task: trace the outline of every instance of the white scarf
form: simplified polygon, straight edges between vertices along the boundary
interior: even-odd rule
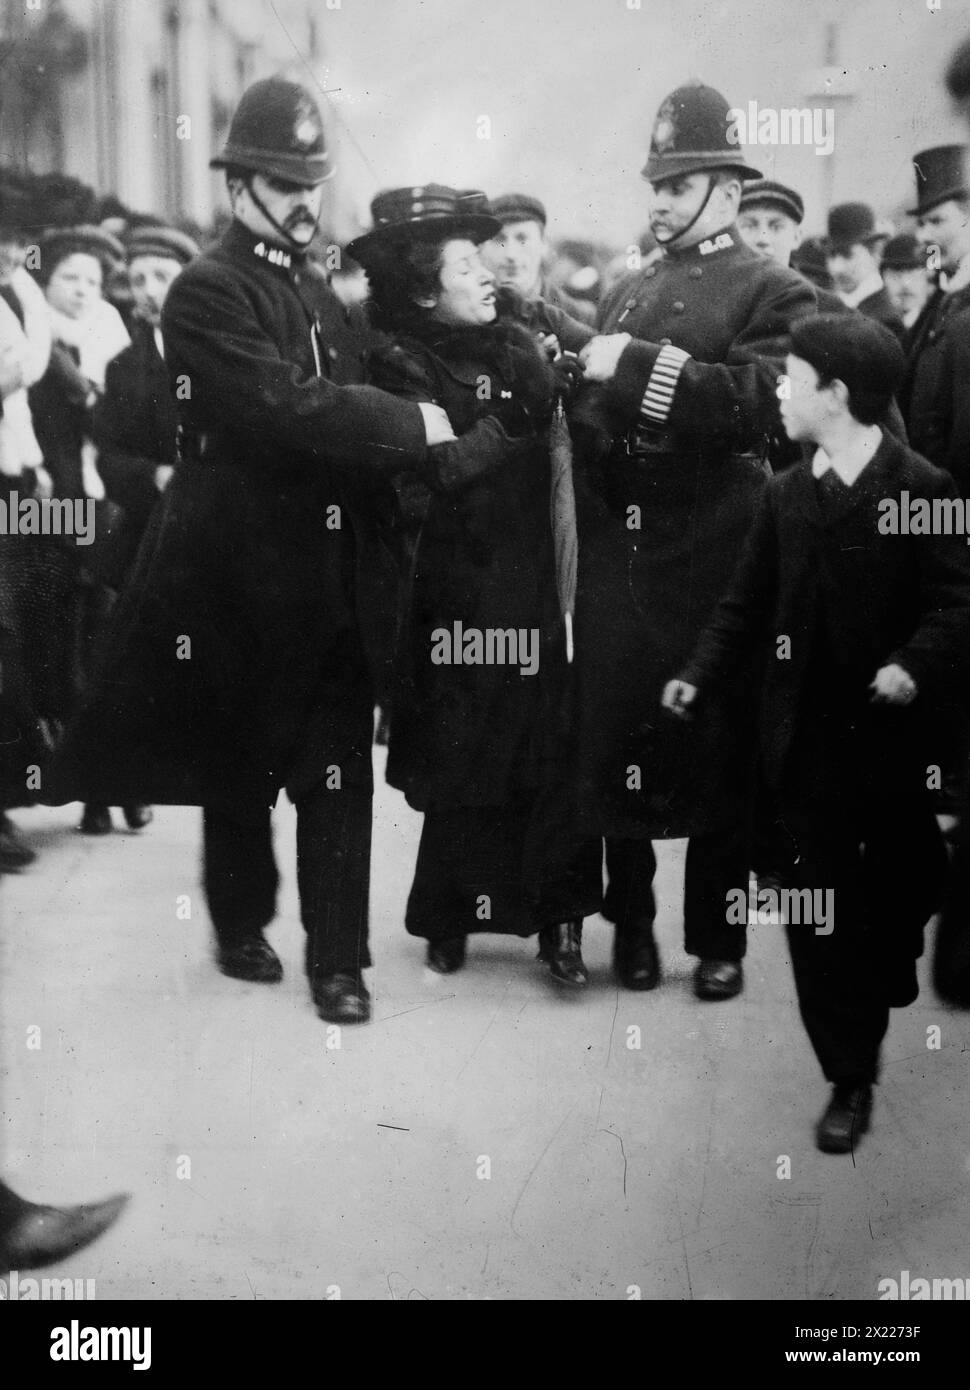
[[[80,371],[100,390],[104,390],[106,369],[109,362],[131,342],[119,312],[106,300],[99,300],[83,318],[73,319],[52,308],[51,313],[55,340],[78,350]]]
[[[109,303],[101,298],[81,319],[73,319],[51,308],[54,339],[78,351],[80,372],[100,390],[104,390],[107,364],[131,343],[119,312]],[[97,469],[97,450],[93,442],[86,438],[81,448],[82,485],[85,495],[95,500],[103,500],[106,494],[104,484]]]

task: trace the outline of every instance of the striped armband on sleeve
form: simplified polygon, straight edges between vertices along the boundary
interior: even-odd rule
[[[691,358],[688,353],[672,345],[668,344],[661,347],[653,367],[640,407],[640,416],[642,421],[653,425],[666,423],[671,407],[675,390],[684,365]]]

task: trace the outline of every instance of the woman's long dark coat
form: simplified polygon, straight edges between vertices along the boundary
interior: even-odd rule
[[[391,715],[388,780],[403,790],[414,808],[501,806],[516,794],[536,788],[549,733],[549,702],[562,678],[562,632],[556,604],[549,502],[549,456],[545,420],[510,420],[526,381],[529,398],[551,397],[551,375],[527,330],[504,321],[496,326],[457,328],[428,324],[378,356],[372,367],[375,381],[410,399],[435,401],[446,410],[465,453],[476,454],[476,430],[491,449],[499,438],[502,462],[477,483],[450,497],[434,494],[427,509],[416,548]],[[535,632],[540,665],[537,674],[522,675],[518,665],[436,665],[430,660],[436,629],[452,633],[456,621],[465,628]],[[523,433],[510,439],[496,419]]]

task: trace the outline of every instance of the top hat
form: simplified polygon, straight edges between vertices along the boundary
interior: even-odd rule
[[[796,191],[776,181],[764,178],[746,182],[741,195],[739,210],[744,210],[753,206],[767,205],[778,208],[800,225],[804,218],[804,204],[801,195]]]
[[[143,225],[132,230],[126,239],[125,248],[129,263],[139,256],[153,256],[176,260],[185,266],[200,253],[200,248],[192,238],[175,228],[162,225]]]
[[[209,161],[212,168],[237,168],[312,188],[332,177],[334,172],[326,147],[322,119],[315,100],[306,88],[291,80],[275,77],[257,81],[246,90],[233,117],[224,150]]]
[[[416,239],[433,240],[464,236],[477,244],[501,232],[501,222],[489,212],[489,204],[484,194],[477,190],[456,190],[442,185],[428,184],[382,191],[371,202],[371,213],[375,224],[372,230],[354,239],[346,248],[351,257],[366,265],[369,258],[387,248]]]
[[[533,220],[545,227],[547,220],[546,209],[540,200],[530,195],[511,193],[490,200],[491,214],[503,224],[511,222]]]
[[[726,168],[736,170],[743,179],[761,178],[761,172],[747,164],[737,143],[731,139],[732,118],[727,100],[712,87],[692,82],[677,89],[666,97],[659,109],[652,129],[649,155],[641,175],[648,181],[655,182],[688,174]]]
[[[913,163],[916,176],[917,206],[907,210],[910,215],[920,216],[939,204],[954,198],[970,195],[965,167],[966,147],[962,145],[945,145],[923,151],[914,156]]]
[[[886,243],[881,260],[881,268],[893,270],[926,269],[926,251],[912,233],[904,232],[893,237]]]
[[[877,229],[874,212],[868,205],[858,202],[839,204],[830,209],[828,216],[827,241],[829,254],[846,253],[852,246],[860,244],[868,246],[881,239],[883,234]]]

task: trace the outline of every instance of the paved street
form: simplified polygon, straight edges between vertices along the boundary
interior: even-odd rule
[[[268,934],[287,972],[281,986],[245,985],[216,973],[198,874],[199,811],[163,807],[148,831],[96,840],[75,834],[79,807],[16,813],[43,856],[33,871],[1,881],[5,1176],[33,1200],[80,1201],[128,1188],[135,1198],[116,1229],[53,1273],[95,1280],[101,1298],[160,1299],[410,1299],[647,1299],[875,1299],[880,1277],[967,1276],[966,1216],[970,1185],[970,1016],[940,1006],[925,983],[918,1004],[894,1014],[872,1132],[852,1159],[815,1152],[811,1130],[827,1094],[797,1016],[784,936],[778,925],[752,928],[745,995],[729,1004],[701,1004],[690,994],[690,961],[679,944],[683,845],[662,846],[659,934],[666,979],[653,995],[617,991],[609,970],[610,931],[600,919],[586,923],[586,954],[594,982],[580,998],[559,994],[526,941],[475,937],[465,971],[444,979],[425,970],[422,944],[406,936],[401,919],[421,821],[379,777],[374,863],[375,1022],[330,1035],[308,1002],[294,880],[294,816],[289,806],[277,813],[277,847],[284,879],[279,918]],[[941,1027],[940,1049],[926,1047],[929,1026]],[[189,895],[191,920],[179,920],[179,897]]]

